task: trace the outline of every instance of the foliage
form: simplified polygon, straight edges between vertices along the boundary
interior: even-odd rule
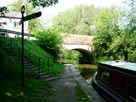
[[[136,36],[135,38],[136,30],[135,28],[136,24],[136,18],[135,20],[136,16],[135,12],[136,6],[135,7],[136,3],[136,0],[126,0],[122,9],[123,12],[122,21],[121,21],[123,26],[121,26],[121,33],[118,37],[114,38],[114,41],[112,45],[111,46],[112,50],[118,48],[117,51],[120,54],[118,55],[122,55],[124,56],[124,60],[135,60],[135,54],[136,42],[135,40]],[[115,45],[117,39],[119,43],[117,44],[116,48],[112,46],[116,46]],[[133,59],[132,57],[133,55]]]
[[[99,10],[94,7],[94,6],[81,5],[79,6],[78,6],[72,9],[62,12],[57,16],[55,17],[53,21],[53,25],[52,25],[53,27],[58,29],[60,31],[64,33],[82,34],[89,35],[94,35],[95,33],[95,28],[93,24],[93,23],[96,19],[95,18],[97,17],[95,17]]]
[[[33,7],[37,7],[41,6],[44,7],[48,7],[54,4],[58,3],[58,0],[29,0],[29,2],[33,4]]]
[[[7,7],[0,7],[0,16],[4,16],[4,14],[8,12]]]
[[[17,12],[21,12],[22,2],[23,1],[18,0],[17,1],[12,3],[8,5],[7,6],[8,9],[11,13],[11,11],[14,12],[12,11]],[[27,9],[27,8],[26,7],[26,9]]]
[[[135,16],[136,16],[134,12],[135,11],[134,7],[136,7],[132,4],[136,3],[131,2],[136,0],[127,0],[127,3],[125,7],[121,9],[122,8],[115,8],[113,7],[109,9],[102,10],[100,14],[97,19],[99,20],[95,22],[95,23],[97,30],[97,35],[95,39],[94,40],[96,62],[100,61],[101,60],[107,60],[118,59],[131,60],[135,61],[135,55],[136,41],[133,39],[136,39],[135,34],[136,34],[135,23]],[[126,9],[127,6],[127,11]]]
[[[5,16],[5,12],[6,14],[8,12],[7,7],[0,7],[0,16]],[[0,28],[2,26],[4,22],[0,22]]]
[[[95,55],[96,57],[101,56],[101,57],[106,56],[108,56],[110,60],[110,57],[113,57],[115,60],[115,55],[117,51],[116,49],[115,53],[113,50],[110,49],[111,44],[112,44],[114,40],[115,41],[114,37],[115,38],[120,35],[121,31],[120,32],[119,22],[121,11],[120,13],[119,9],[114,8],[116,7],[112,7],[110,8],[101,10],[100,14],[97,17],[97,21],[95,23],[97,31],[97,35],[95,39],[94,38],[94,43],[96,55]]]
[[[80,60],[81,57],[82,59],[82,56],[80,52],[75,50],[68,50],[70,51],[66,51],[63,55],[62,58],[62,62],[67,63],[75,64],[79,64]]]
[[[124,3],[123,9],[122,9],[124,13],[124,21],[126,21],[124,28],[126,28],[130,30],[132,30],[136,25],[136,0],[125,0]]]
[[[27,10],[31,12],[32,10],[37,7],[41,7],[39,6],[44,7],[48,7],[54,4],[58,3],[58,0],[27,0],[25,1],[26,4],[26,5],[32,4],[34,8],[33,7],[33,9]],[[0,7],[0,16],[4,16],[4,14],[8,12],[7,7]],[[16,7],[20,12],[20,8],[22,4],[22,0],[18,0],[17,3],[16,1],[14,5],[13,3],[14,7]],[[15,9],[11,7],[10,7],[9,9]],[[28,2],[30,3],[26,2],[26,1],[30,1]],[[33,22],[33,24],[34,24],[34,23]]]
[[[60,36],[56,30],[52,29],[48,29],[46,30],[42,30],[37,32],[36,34],[37,40],[38,38],[37,42],[44,50],[50,53],[55,57],[57,57],[59,53],[60,55],[61,51],[61,49],[60,51],[62,42],[62,37]]]

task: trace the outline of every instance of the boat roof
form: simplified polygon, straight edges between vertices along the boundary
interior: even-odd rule
[[[128,70],[136,72],[136,63],[127,61],[108,61],[104,62],[100,62],[100,64],[106,65],[109,66],[118,67],[116,68]]]

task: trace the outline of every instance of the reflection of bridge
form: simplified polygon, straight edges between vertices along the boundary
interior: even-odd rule
[[[65,51],[72,50],[76,50],[80,52],[83,56],[83,63],[89,64],[93,62],[93,57],[92,53],[93,49],[93,40],[94,36],[79,35],[74,34],[72,35],[73,34],[69,35],[64,39],[63,46],[63,50]]]

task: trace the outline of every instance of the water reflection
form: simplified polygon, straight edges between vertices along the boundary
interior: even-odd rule
[[[90,83],[93,76],[97,69],[97,65],[89,64],[79,64],[77,67],[77,68],[82,76],[86,79],[88,83]]]
[[[98,65],[90,64],[80,64],[76,67],[80,68],[93,69],[95,68],[96,70],[97,66]]]

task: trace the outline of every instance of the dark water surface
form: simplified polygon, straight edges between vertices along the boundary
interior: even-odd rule
[[[90,83],[93,76],[97,69],[97,65],[89,64],[79,64],[77,67],[77,68],[82,76],[87,80],[87,83],[89,80],[89,84]]]

